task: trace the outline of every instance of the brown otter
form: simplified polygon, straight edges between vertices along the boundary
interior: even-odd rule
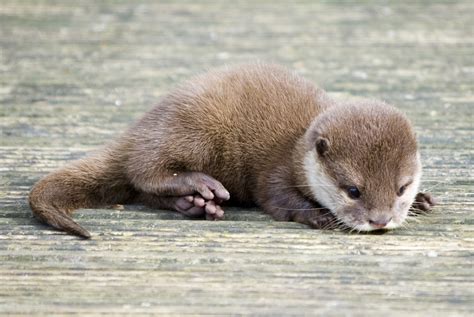
[[[410,206],[427,211],[434,204],[430,194],[417,194],[421,173],[421,167],[415,135],[409,121],[400,111],[382,102],[371,100],[352,102],[340,102],[329,98],[325,92],[299,76],[275,65],[251,64],[216,70],[197,77],[171,92],[116,141],[97,153],[69,165],[46,176],[33,187],[29,197],[31,209],[38,218],[56,228],[86,238],[90,237],[89,232],[73,221],[70,215],[74,209],[99,207],[114,204],[143,203],[156,208],[175,210],[189,216],[205,216],[209,219],[223,219],[222,203],[229,201],[239,204],[255,203],[278,220],[295,221],[317,228],[333,227],[338,225],[362,231],[400,226],[408,215]]]

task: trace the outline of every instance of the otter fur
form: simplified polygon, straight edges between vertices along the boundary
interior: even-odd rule
[[[46,176],[33,186],[29,196],[29,202],[34,215],[53,227],[87,239],[91,234],[72,219],[71,214],[77,208],[96,208],[116,204],[141,203],[155,208],[175,210],[189,216],[218,220],[224,217],[223,204],[256,204],[277,220],[301,222],[315,228],[344,227],[361,231],[396,228],[403,223],[411,209],[427,211],[435,203],[429,194],[418,193],[421,174],[421,165],[415,134],[408,119],[396,108],[376,100],[338,101],[331,98],[322,90],[300,76],[279,66],[263,64],[247,64],[214,70],[196,77],[169,93],[126,132],[98,152],[68,165]]]

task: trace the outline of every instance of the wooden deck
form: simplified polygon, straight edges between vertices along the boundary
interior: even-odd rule
[[[153,315],[329,315],[472,316],[474,312],[473,138],[474,124],[473,4],[469,1],[369,1],[357,2],[273,1],[106,1],[2,0],[0,4],[0,314],[5,315]],[[226,210],[226,222],[191,221],[169,211],[154,211],[131,205],[122,210],[82,210],[75,217],[93,233],[93,240],[85,241],[60,233],[35,222],[25,201],[29,189],[41,176],[113,138],[175,84],[212,66],[258,59],[274,61],[295,69],[339,97],[368,96],[384,99],[404,110],[417,127],[424,165],[423,187],[432,192],[441,202],[432,215],[416,219],[404,228],[381,235],[311,230],[300,224],[275,222],[257,210]]]

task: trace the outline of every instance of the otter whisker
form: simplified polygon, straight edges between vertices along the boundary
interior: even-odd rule
[[[436,187],[437,189],[440,185],[451,184],[453,183],[451,182],[446,182],[440,181],[438,182],[434,185],[429,186],[427,187],[423,186],[422,188],[422,192],[432,192]]]

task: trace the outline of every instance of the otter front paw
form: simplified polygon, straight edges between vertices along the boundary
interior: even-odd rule
[[[415,200],[411,207],[413,211],[418,212],[424,212],[431,211],[432,207],[436,205],[436,201],[432,196],[432,195],[428,193],[423,193],[421,192],[416,195]]]

